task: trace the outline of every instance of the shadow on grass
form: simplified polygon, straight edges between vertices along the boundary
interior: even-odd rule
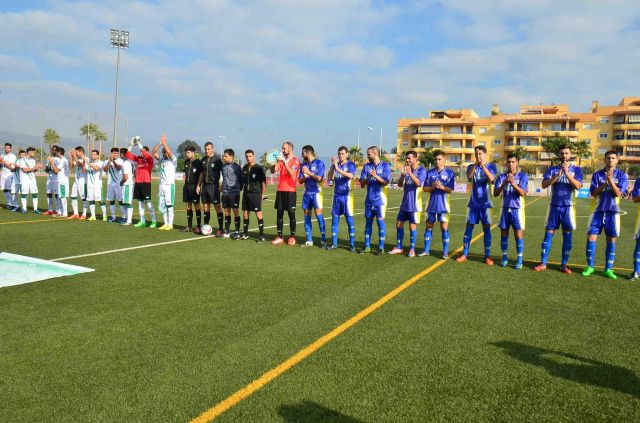
[[[503,349],[506,354],[522,362],[543,368],[551,375],[583,384],[587,384],[611,389],[640,398],[640,380],[631,370],[621,367],[559,351],[535,347],[511,341],[500,341],[489,344]]]
[[[279,407],[278,412],[285,422],[290,423],[306,423],[319,422],[342,423],[361,423],[361,421],[325,407],[312,401],[306,401],[293,405],[283,405]]]

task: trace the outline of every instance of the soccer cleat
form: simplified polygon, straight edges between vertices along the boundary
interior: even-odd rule
[[[333,244],[330,244],[325,247],[325,248],[327,251],[334,250],[338,249],[338,246]]]
[[[54,217],[62,219],[66,219],[69,217],[66,215],[59,214]]]
[[[572,272],[568,267],[567,265],[561,265],[560,267],[560,271],[563,273],[567,274],[571,274]]]
[[[301,247],[309,247],[313,246],[313,241],[307,241],[303,244],[300,244]]]
[[[231,234],[230,236],[230,233],[225,231],[223,235],[224,238],[230,238]]]
[[[26,209],[22,209],[19,211],[23,214],[27,214],[27,210]]]
[[[636,281],[640,280],[640,274],[636,273],[637,272],[632,272],[629,278],[630,281]]]
[[[266,242],[266,240],[264,236],[260,236],[257,240],[256,242],[258,243],[262,243]]]
[[[151,228],[156,228],[157,226],[157,222],[153,221],[152,222],[149,226]]]
[[[192,228],[190,227],[185,227],[182,232],[192,232]]]
[[[273,245],[277,245],[282,244],[284,243],[284,239],[280,236],[278,236],[272,240],[271,243]]]
[[[215,237],[219,238],[222,237],[223,237],[223,231],[219,229],[216,232]]]
[[[69,219],[71,220],[75,220],[80,218],[81,217],[77,214],[74,214],[70,216]]]
[[[193,229],[193,233],[196,234],[201,234],[201,230],[200,227],[196,227],[194,228]]]
[[[13,207],[11,210],[12,212],[16,212],[20,211],[20,208],[17,206]]]
[[[138,228],[142,227],[146,227],[147,225],[146,226],[146,221],[140,221],[134,225],[133,226]]]
[[[107,220],[108,223],[112,223],[116,222],[116,218],[113,217],[109,217]]]
[[[402,254],[403,252],[402,248],[395,247],[388,253],[391,255],[395,255]]]
[[[547,266],[541,263],[537,265],[532,269],[538,272],[540,272],[546,270]]]
[[[376,250],[374,254],[377,256],[381,256],[385,254],[385,250],[383,249],[380,249]]]
[[[172,231],[174,229],[172,224],[168,224],[170,225],[166,225],[166,227],[165,231]]]
[[[364,254],[372,252],[371,251],[370,247],[364,247],[366,248],[362,248],[359,252],[360,254]]]
[[[296,240],[294,236],[290,236],[287,242],[289,246],[297,245],[296,244]]]
[[[585,269],[582,273],[582,275],[586,277],[589,276],[594,273],[595,269],[592,267],[589,266],[585,268]]]
[[[48,211],[42,213],[43,215],[48,216],[54,214],[54,212],[48,210]]]
[[[500,265],[499,263],[500,267],[504,267],[503,268],[508,266],[508,261],[507,259],[503,259],[502,261],[501,259]]]
[[[108,218],[107,216],[103,216],[102,219],[103,222],[108,222]]]
[[[613,280],[617,279],[617,277],[614,272],[613,269],[607,269],[603,271],[603,274],[604,276]]]
[[[122,226],[127,226],[132,225],[132,224],[126,221],[122,222],[119,224]]]
[[[514,269],[518,270],[522,269],[523,265],[523,263],[517,262],[514,267]]]
[[[448,260],[449,258],[448,254],[446,254],[442,256],[441,259],[444,260]]]
[[[356,250],[355,246],[350,246],[349,249],[349,251],[353,253],[357,251]]]
[[[165,224],[161,226],[157,229],[161,230],[165,230],[165,229],[167,225]]]
[[[494,262],[492,258],[490,257],[485,257],[484,263],[489,266],[495,265],[494,264]]]
[[[430,255],[429,251],[424,250],[418,254],[418,257],[423,257],[428,256]]]
[[[456,258],[456,262],[461,263],[465,262],[467,261],[467,257],[464,255],[462,255]]]
[[[231,239],[234,240],[239,240],[241,237],[239,233],[238,232],[234,232],[231,236]]]
[[[77,219],[81,220],[85,220],[87,219],[86,215],[82,214],[84,215],[82,215]]]
[[[410,249],[409,254],[408,252],[408,257],[410,258],[414,258],[416,256],[415,249]]]
[[[248,234],[242,234],[242,236],[240,236],[240,239],[243,240],[248,240],[249,238]]]
[[[40,210],[36,209],[34,209],[33,212],[35,214],[41,215],[43,214]]]
[[[91,222],[96,221],[96,217],[94,216],[92,216],[88,218],[87,217],[86,221]]]

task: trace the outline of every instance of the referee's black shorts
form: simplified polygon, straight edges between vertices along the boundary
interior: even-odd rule
[[[135,182],[134,189],[133,198],[139,201],[151,200],[151,183],[143,182]]]
[[[296,192],[281,191],[277,191],[276,194],[275,209],[279,210],[290,211],[295,211],[296,207],[296,198],[297,200]]]
[[[223,193],[221,199],[222,197],[222,207],[226,209],[231,208],[237,208],[239,207],[240,199],[240,194],[239,192],[237,193]]]
[[[203,203],[214,204],[220,204],[220,196],[219,187],[215,184],[203,184],[201,188],[201,192],[200,196]]]
[[[261,211],[261,207],[262,199],[261,193],[251,193],[244,192],[242,198],[242,211],[254,211],[256,212]]]
[[[197,184],[193,183],[195,184],[185,184],[183,187],[183,202],[186,203],[198,203],[200,199],[200,195],[196,192]]]

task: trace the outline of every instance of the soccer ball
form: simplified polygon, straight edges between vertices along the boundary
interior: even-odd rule
[[[209,235],[211,235],[213,231],[212,227],[209,225],[203,225],[201,228],[201,233],[206,236]]]

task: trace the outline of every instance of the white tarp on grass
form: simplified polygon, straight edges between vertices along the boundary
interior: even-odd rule
[[[94,269],[71,265],[48,261],[31,257],[18,255],[2,252],[0,255],[0,287],[3,287],[22,284],[58,277],[68,276],[88,272],[93,272]]]

